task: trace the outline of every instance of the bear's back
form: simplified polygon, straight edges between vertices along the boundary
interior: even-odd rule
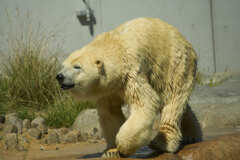
[[[162,99],[168,99],[166,95],[169,90],[166,86],[174,86],[170,83],[178,84],[186,82],[185,78],[189,76],[186,75],[192,75],[193,72],[196,72],[196,65],[197,57],[195,52],[192,46],[178,30],[173,26],[156,18],[140,18],[124,23],[111,32],[121,38],[124,47],[126,47],[128,52],[122,54],[128,58],[132,66],[137,69],[138,74],[142,74],[145,75],[152,86],[159,94],[165,92]]]

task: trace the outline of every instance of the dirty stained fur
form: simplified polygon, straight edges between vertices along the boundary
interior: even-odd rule
[[[122,155],[126,156],[132,154],[139,148],[145,145],[149,145],[153,149],[166,152],[176,152],[183,141],[190,139],[200,140],[201,136],[200,131],[197,127],[193,114],[188,104],[188,100],[194,85],[195,78],[197,67],[197,58],[194,50],[192,46],[179,32],[176,28],[158,19],[150,18],[139,18],[127,22],[123,24],[111,31],[103,33],[98,36],[90,43],[81,49],[74,52],[64,61],[62,73],[74,82],[75,87],[71,89],[72,93],[79,99],[85,99],[96,100],[98,105],[97,109],[101,126],[107,143],[107,150],[114,148]],[[152,139],[152,129],[154,121],[160,112],[159,130],[158,134]],[[121,106],[127,103],[131,111],[130,117],[126,120],[122,113]],[[71,68],[76,64],[81,66],[81,72]]]

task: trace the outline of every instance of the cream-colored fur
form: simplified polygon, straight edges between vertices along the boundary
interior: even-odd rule
[[[179,32],[176,28],[158,19],[150,18],[138,18],[123,24],[111,31],[101,34],[94,40],[83,48],[71,54],[63,63],[64,68],[61,72],[68,80],[73,82],[76,86],[70,90],[80,99],[89,99],[96,100],[98,105],[98,111],[103,132],[107,142],[107,149],[116,148],[122,155],[129,155],[133,153],[141,146],[150,144],[151,148],[169,152],[175,152],[179,148],[180,142],[186,137],[181,133],[194,137],[199,135],[194,131],[186,128],[182,131],[180,126],[184,126],[184,121],[182,124],[182,116],[186,115],[185,122],[188,123],[190,111],[185,113],[187,106],[187,102],[193,87],[196,72],[197,58],[195,53],[192,47]],[[159,127],[159,134],[151,141],[153,123],[159,111],[161,115]],[[131,110],[131,115],[126,121],[122,113],[121,108],[121,104],[128,104]],[[74,69],[74,66],[80,66],[80,69]]]

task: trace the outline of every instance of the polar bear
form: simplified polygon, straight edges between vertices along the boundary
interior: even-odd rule
[[[147,145],[154,149],[167,152],[176,152],[184,139],[191,138],[200,139],[200,135],[194,122],[194,118],[187,102],[193,88],[197,66],[197,58],[194,50],[192,46],[179,32],[176,28],[156,18],[137,18],[123,24],[111,31],[103,33],[98,36],[91,42],[83,48],[72,53],[63,63],[63,67],[56,77],[63,89],[68,89],[78,98],[82,100],[92,100],[96,101],[99,118],[103,133],[107,143],[107,148],[102,157],[112,157],[127,156],[134,153],[140,147]],[[120,107],[124,104],[128,104],[131,111],[130,117],[126,120]],[[156,118],[160,113],[160,118],[158,130],[158,134],[153,138],[153,124]]]

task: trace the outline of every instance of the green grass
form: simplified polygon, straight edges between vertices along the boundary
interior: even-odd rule
[[[4,80],[3,81],[3,77],[1,73],[0,76],[0,114],[5,114],[6,111],[5,106],[6,102],[8,102],[6,94],[5,94],[8,88],[8,87]]]
[[[36,113],[35,112],[31,112],[27,109],[18,109],[17,111],[17,115],[20,119],[24,120],[25,119],[29,119],[31,121],[36,117]]]
[[[75,101],[68,95],[64,95],[59,101],[55,101],[55,103],[50,107],[48,107],[48,112],[46,112],[45,116],[44,116],[47,122],[48,126],[55,128],[59,128],[63,126],[68,127],[70,127],[73,123],[76,118],[81,111],[87,108],[93,108],[96,106],[92,103],[88,102],[84,102],[80,103]]]
[[[27,118],[31,120],[38,115],[43,115],[51,127],[70,127],[76,117],[84,108],[93,107],[92,103],[86,102],[77,102],[72,99],[70,95],[62,91],[55,78],[60,68],[60,64],[58,58],[63,55],[62,49],[59,46],[56,38],[57,36],[54,32],[48,31],[39,24],[37,27],[33,27],[31,21],[23,23],[17,32],[9,31],[7,39],[7,49],[0,52],[1,56],[8,55],[4,60],[0,67],[1,71],[0,80],[0,114],[5,113],[16,112],[21,119]]]

